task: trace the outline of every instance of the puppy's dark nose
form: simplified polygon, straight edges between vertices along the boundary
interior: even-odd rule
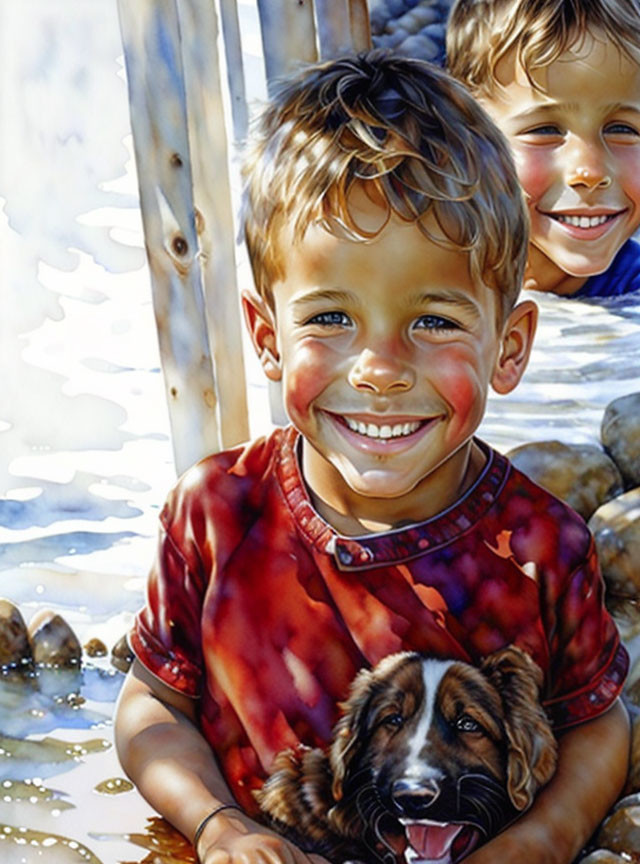
[[[392,799],[400,811],[405,815],[412,817],[418,817],[437,800],[440,794],[440,786],[436,780],[432,778],[419,780],[403,778],[393,782],[391,793]]]

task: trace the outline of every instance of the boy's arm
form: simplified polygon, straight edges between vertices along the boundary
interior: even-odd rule
[[[136,659],[123,686],[116,711],[115,732],[116,747],[122,766],[147,801],[192,842],[200,821],[220,804],[233,802],[233,798],[224,780],[208,743],[196,726],[196,701],[169,688],[152,675]],[[208,822],[199,840],[198,851],[202,864],[304,864],[325,862],[320,856],[305,854],[292,844],[235,810],[225,810]]]
[[[559,738],[559,759],[556,773],[550,782],[540,793],[529,811],[494,839],[464,860],[466,864],[520,864],[523,860],[530,864],[570,864],[589,839],[622,790],[628,772],[630,738],[628,714],[618,699],[606,713],[566,732]]]

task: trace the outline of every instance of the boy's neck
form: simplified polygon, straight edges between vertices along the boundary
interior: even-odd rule
[[[359,494],[347,487],[336,469],[326,461],[319,469],[315,452],[303,439],[302,460],[302,473],[314,507],[321,517],[343,536],[358,536],[370,533],[380,533],[430,519],[454,504],[469,488],[477,478],[486,464],[486,455],[474,441],[470,440],[407,495],[399,498],[374,498]]]
[[[579,277],[573,276],[562,270],[548,257],[534,246],[530,245],[529,250],[529,255],[524,278],[524,288],[550,293],[562,296],[569,296],[575,294],[586,282],[589,277]]]

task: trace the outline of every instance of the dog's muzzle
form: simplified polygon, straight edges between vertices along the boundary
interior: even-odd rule
[[[507,796],[499,783],[487,775],[474,774],[461,777],[456,784],[442,783],[434,778],[419,779],[403,777],[394,781],[389,790],[393,813],[405,829],[407,845],[404,855],[407,864],[419,864],[425,862],[443,864],[454,864],[473,850],[481,840],[493,835],[511,819],[512,809]]]

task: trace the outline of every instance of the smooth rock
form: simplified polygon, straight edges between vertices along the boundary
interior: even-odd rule
[[[620,633],[622,641],[627,644],[640,634],[640,601],[634,598],[617,596],[607,593],[605,597],[606,607],[614,619]]]
[[[534,481],[568,504],[587,520],[603,504],[623,492],[623,483],[621,475],[613,460],[597,446],[584,444],[567,444],[554,440],[525,444],[513,449],[506,454],[515,466]]]
[[[640,853],[640,806],[626,806],[614,811],[604,822],[597,836],[596,844],[614,852],[627,854]]]
[[[107,647],[100,639],[93,637],[83,646],[86,654],[90,657],[99,657],[106,656],[107,652]]]
[[[629,859],[623,857],[608,849],[598,849],[588,854],[586,857],[579,859],[579,864],[629,864]]]
[[[120,671],[127,673],[133,661],[134,655],[129,647],[125,634],[115,644],[112,649],[111,656],[111,662],[114,667]]]
[[[605,504],[596,511],[588,524],[595,538],[601,568],[610,593],[617,596],[638,599],[640,595],[640,488],[636,488]]]
[[[612,809],[612,813],[620,809],[624,809],[625,807],[636,806],[640,806],[640,794],[636,793],[631,794],[626,795],[615,803]]]
[[[81,645],[71,628],[61,616],[51,610],[40,610],[30,622],[28,629],[33,658],[36,665],[41,665],[61,667],[72,667],[80,664],[82,653]]]
[[[31,650],[28,639],[26,624],[17,606],[5,598],[0,598],[0,669],[4,670],[30,666],[32,661]]]
[[[617,465],[622,475],[627,488],[640,486],[640,391],[613,400],[605,410],[601,426],[601,439],[604,446]]]

